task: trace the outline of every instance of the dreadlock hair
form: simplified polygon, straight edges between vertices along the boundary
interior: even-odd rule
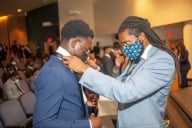
[[[61,33],[62,39],[68,40],[77,36],[84,37],[89,37],[93,38],[94,36],[93,32],[90,28],[89,25],[82,20],[71,20],[67,22],[62,29]]]
[[[150,44],[164,51],[165,51],[172,56],[175,62],[175,66],[179,77],[179,85],[180,83],[180,73],[179,64],[178,60],[177,60],[175,55],[171,50],[167,48],[165,44],[160,38],[152,29],[150,26],[150,24],[148,20],[146,19],[141,18],[141,17],[134,16],[130,16],[128,17],[123,21],[118,30],[118,33],[120,33],[126,30],[128,30],[129,34],[132,35],[134,34],[137,38],[141,32],[144,32],[147,39],[149,40]]]

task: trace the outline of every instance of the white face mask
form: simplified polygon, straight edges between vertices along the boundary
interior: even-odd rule
[[[16,62],[14,61],[12,61],[11,64],[16,65]]]
[[[19,84],[19,79],[15,79],[14,83]]]
[[[33,66],[29,65],[27,67],[32,70],[34,69]]]

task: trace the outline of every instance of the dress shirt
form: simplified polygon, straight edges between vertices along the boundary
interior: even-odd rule
[[[143,55],[142,53],[141,58],[146,59],[147,59],[148,54],[152,46],[150,43],[144,50]]]

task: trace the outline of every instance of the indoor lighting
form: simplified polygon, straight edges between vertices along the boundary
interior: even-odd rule
[[[5,20],[9,17],[7,16],[2,16],[1,15],[0,20]]]
[[[22,9],[17,9],[18,14],[20,12],[22,12]]]

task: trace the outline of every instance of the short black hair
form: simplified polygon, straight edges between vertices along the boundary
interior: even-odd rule
[[[10,64],[7,64],[6,69],[7,67],[7,72],[8,78],[11,78],[16,76],[19,75],[19,74],[15,68],[14,65]]]
[[[85,22],[82,20],[71,20],[67,22],[62,29],[61,33],[62,39],[64,39],[68,40],[77,36],[84,37],[89,37],[93,38],[94,36],[92,29],[90,29],[89,25]]]
[[[142,18],[140,17],[134,16],[130,16],[128,17],[123,21],[118,30],[118,33],[122,32],[127,29],[129,29],[129,34],[133,35],[131,34],[133,34],[137,36],[138,36],[139,33],[144,32],[146,32],[144,31],[150,28],[150,24],[147,19]]]

